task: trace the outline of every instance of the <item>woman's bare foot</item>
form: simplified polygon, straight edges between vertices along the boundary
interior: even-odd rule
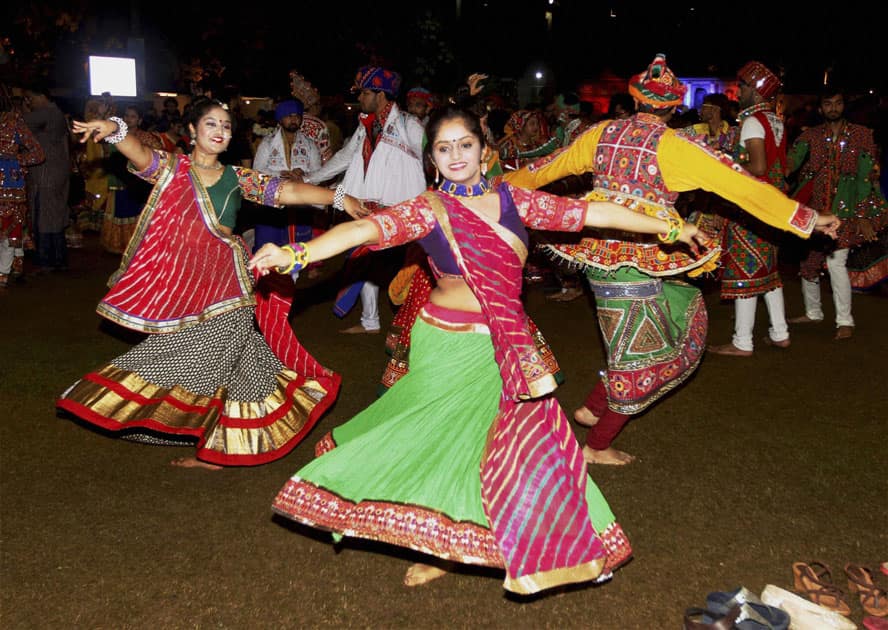
[[[583,451],[583,456],[587,464],[624,465],[631,463],[636,460],[635,456],[629,454],[611,447],[601,450],[592,449],[590,446],[584,446]]]
[[[599,421],[599,417],[594,415],[587,407],[583,406],[574,411],[574,420],[581,425],[588,427],[592,427]]]
[[[201,461],[193,457],[181,457],[173,460],[169,463],[174,466],[189,468],[203,468],[211,470],[218,470],[222,469],[222,466],[216,465]]]
[[[408,568],[404,580],[404,584],[411,587],[425,584],[446,574],[447,571],[436,566],[420,563],[415,563]]]

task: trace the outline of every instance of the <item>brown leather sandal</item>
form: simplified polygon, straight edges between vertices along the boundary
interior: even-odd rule
[[[843,591],[833,584],[829,567],[823,563],[814,561],[809,564],[801,562],[793,563],[792,567],[794,580],[794,590],[816,604],[845,616],[850,616],[851,610],[845,599]]]
[[[862,606],[865,612],[876,617],[883,617],[888,616],[888,594],[883,590],[878,588],[875,584],[872,577],[872,570],[863,566],[849,563],[845,565],[844,570],[848,578],[849,591],[858,594]]]

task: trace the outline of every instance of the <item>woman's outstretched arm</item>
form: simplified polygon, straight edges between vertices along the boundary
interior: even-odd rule
[[[325,260],[359,245],[370,245],[378,243],[379,238],[377,229],[374,223],[368,220],[357,220],[339,224],[318,237],[300,245],[308,250],[307,258],[301,262],[300,268],[311,262]],[[270,242],[261,247],[251,259],[248,265],[250,269],[258,269],[263,276],[276,268],[285,269],[291,265],[293,255],[290,249],[280,247]]]
[[[677,240],[693,246],[697,245],[696,238],[700,232],[696,225],[682,221],[678,219],[666,220],[634,212],[618,204],[605,201],[594,201],[589,203],[589,207],[586,215],[585,226],[648,234],[660,234],[666,237],[667,242],[673,242]]]
[[[295,181],[287,181],[281,185],[277,201],[283,205],[333,205],[336,193],[333,189]],[[349,195],[343,195],[342,204],[342,209],[354,219],[359,219],[368,215],[370,211],[365,208],[359,200]]]
[[[116,148],[133,164],[137,171],[143,171],[151,165],[153,154],[152,150],[140,142],[135,134],[126,134],[123,138],[115,143]],[[85,143],[90,139],[97,143],[120,131],[117,121],[100,119],[87,122],[73,121],[72,126],[74,134],[82,134],[81,143]]]

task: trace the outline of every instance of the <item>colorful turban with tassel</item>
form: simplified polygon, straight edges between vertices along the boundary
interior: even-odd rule
[[[364,66],[357,71],[352,91],[356,92],[364,89],[368,89],[385,92],[391,99],[397,97],[401,83],[401,76],[396,72],[375,66]]]
[[[781,80],[763,64],[757,61],[750,61],[739,70],[737,75],[739,79],[751,86],[763,99],[768,99],[775,95],[781,86]]]
[[[646,104],[657,109],[661,109],[681,105],[687,89],[667,66],[664,54],[657,54],[647,70],[631,78],[628,87],[629,93],[641,103]]]

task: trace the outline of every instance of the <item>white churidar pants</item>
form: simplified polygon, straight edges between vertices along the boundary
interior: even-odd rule
[[[851,304],[852,294],[850,278],[847,269],[847,261],[850,249],[846,248],[835,251],[826,257],[827,270],[829,274],[836,314],[836,326],[854,326],[854,321],[851,314]],[[820,320],[824,319],[821,301],[821,289],[819,279],[814,281],[802,279],[802,293],[807,317],[813,320]]]
[[[361,296],[362,308],[361,323],[362,327],[368,330],[380,330],[380,320],[378,303],[380,286],[365,280],[361,290]]]
[[[735,299],[735,333],[732,340],[733,345],[742,350],[753,351],[753,333],[758,295],[754,297]],[[780,342],[789,339],[789,333],[785,315],[783,292],[782,287],[769,291],[762,296],[768,311],[770,323],[769,336],[773,341]]]

